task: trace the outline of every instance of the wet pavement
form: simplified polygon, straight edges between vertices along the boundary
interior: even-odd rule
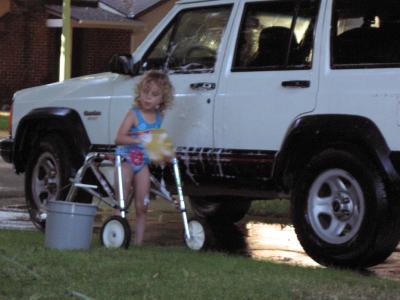
[[[21,229],[33,229],[33,225],[30,221],[28,214],[25,207],[24,193],[23,191],[24,177],[16,175],[14,171],[12,170],[11,165],[6,163],[0,158],[0,228],[14,229],[12,228]]]
[[[29,215],[26,211],[25,209],[15,209],[7,207],[2,207],[0,210],[0,229],[13,229],[28,230],[32,230],[35,228],[30,220]]]
[[[264,218],[248,216],[237,225],[219,226],[213,225],[214,239],[214,250],[253,258],[259,260],[266,260],[309,267],[322,267],[305,254],[295,235],[294,228],[289,225],[265,223]],[[30,221],[29,216],[26,210],[23,189],[23,176],[16,176],[9,165],[0,160],[0,229],[11,229],[36,230]],[[145,240],[145,244],[163,246],[184,246],[182,221],[181,216],[172,205],[162,200],[156,200],[150,204]],[[400,249],[396,250],[384,263],[369,269],[370,273],[400,281]],[[106,218],[112,214],[112,209],[100,207],[95,219],[95,232],[99,231]],[[134,219],[134,213],[130,213],[128,217],[133,229]]]

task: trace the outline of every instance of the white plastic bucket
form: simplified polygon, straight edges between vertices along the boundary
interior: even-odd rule
[[[91,244],[94,218],[97,210],[97,206],[90,204],[72,202],[58,201],[49,201],[47,204],[47,215],[45,233],[45,246],[49,248],[62,249],[89,249]]]

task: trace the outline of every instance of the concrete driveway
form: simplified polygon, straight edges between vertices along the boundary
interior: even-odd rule
[[[0,156],[0,206],[11,204],[15,201],[17,202],[21,202],[21,200],[24,196],[24,178],[23,174],[18,176],[14,171],[11,164],[4,162]]]
[[[24,194],[24,175],[16,175],[11,165],[4,162],[0,157],[0,228],[17,229],[34,229],[34,227],[30,220],[29,215],[26,210]]]

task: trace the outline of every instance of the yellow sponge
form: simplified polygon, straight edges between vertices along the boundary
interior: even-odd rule
[[[151,130],[151,132],[147,133],[142,136],[142,140],[145,147],[149,156],[150,162],[158,164],[164,162],[170,162],[172,158],[173,158],[175,154],[173,145],[171,140],[167,134],[164,129],[157,129],[155,130]]]

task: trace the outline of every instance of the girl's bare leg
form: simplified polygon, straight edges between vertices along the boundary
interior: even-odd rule
[[[150,174],[148,166],[145,166],[139,173],[135,174],[134,179],[135,197],[136,219],[135,234],[134,245],[142,245],[145,230],[146,222],[146,216],[148,207],[148,203],[145,203],[145,199],[148,197],[150,188]]]

